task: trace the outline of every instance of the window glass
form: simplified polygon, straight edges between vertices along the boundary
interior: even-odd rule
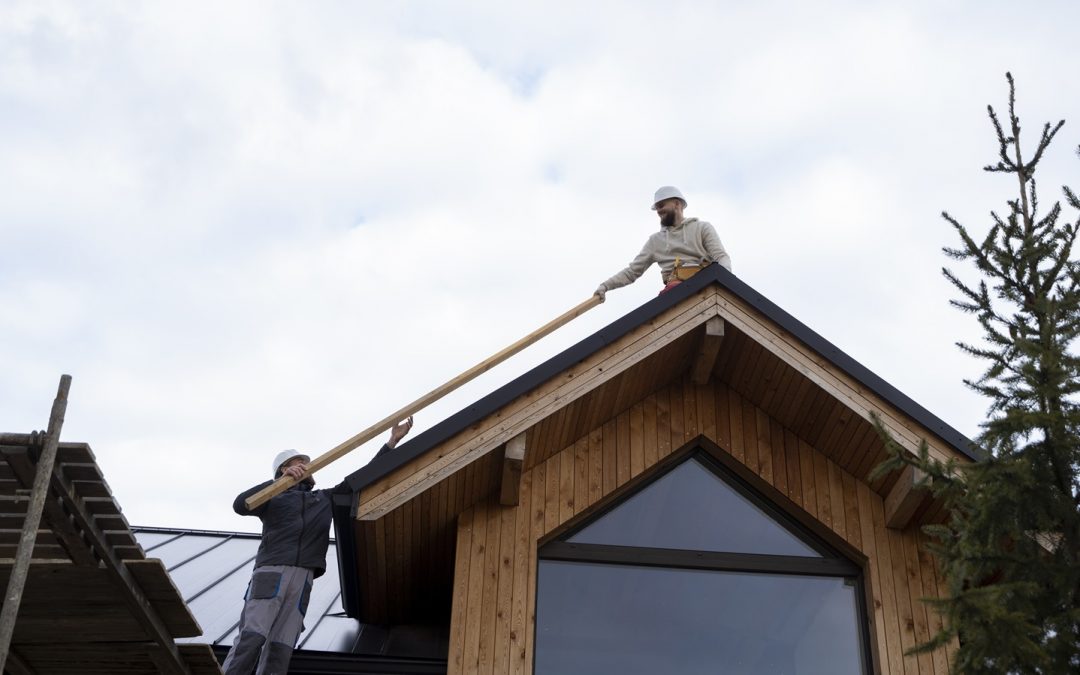
[[[660,548],[811,557],[822,557],[819,553],[730,486],[697,459],[691,459],[682,463],[567,539],[570,542]]]
[[[863,674],[855,586],[841,578],[708,571],[540,560],[538,581],[535,672],[539,675],[652,675],[656,673],[750,675],[852,675]]]

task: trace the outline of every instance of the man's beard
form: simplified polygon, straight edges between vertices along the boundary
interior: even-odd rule
[[[661,215],[661,226],[667,228],[672,227],[675,223],[675,216],[676,214],[672,212],[668,212]]]

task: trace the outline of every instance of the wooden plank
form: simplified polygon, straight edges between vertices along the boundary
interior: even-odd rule
[[[468,606],[470,587],[470,567],[473,559],[472,536],[475,518],[475,506],[464,511],[459,515],[457,531],[453,596],[451,614],[448,661],[452,672],[465,673],[465,652],[467,623],[469,619]]]
[[[716,442],[717,436],[717,427],[715,393],[715,387],[710,384],[696,387],[695,394],[699,422],[702,435]]]
[[[899,477],[886,497],[884,504],[886,525],[892,529],[903,530],[910,523],[913,515],[926,496],[925,490],[916,488],[916,482],[924,479],[925,473],[909,465],[899,472]]]
[[[544,533],[545,537],[560,525],[560,501],[559,497],[560,479],[560,458],[556,455],[545,461],[546,470],[545,475],[546,480],[545,489],[545,505]]]
[[[697,352],[690,370],[691,374],[691,380],[694,384],[703,385],[709,381],[724,337],[724,321],[718,316],[709,319],[705,324]]]
[[[787,475],[788,496],[796,505],[803,507],[802,479],[801,478],[799,445],[797,436],[789,429],[785,428],[783,436],[786,469]]]
[[[486,617],[483,614],[483,595],[485,579],[485,567],[487,536],[487,503],[479,502],[475,506],[470,557],[466,621],[465,620],[464,651],[462,673],[479,671],[479,656],[481,633],[481,624]]]
[[[930,636],[926,605],[923,601],[922,582],[922,574],[918,558],[917,532],[913,530],[902,533],[901,538],[903,542],[905,567],[914,624],[915,639],[918,644],[922,644],[928,641]],[[919,669],[921,673],[928,674],[934,673],[934,665],[932,657],[929,653],[923,653],[918,656]]]
[[[572,518],[575,512],[574,500],[575,490],[575,456],[572,446],[558,453],[557,457],[559,468],[559,524],[565,523]]]
[[[531,631],[532,623],[527,613],[529,599],[532,593],[528,585],[530,561],[535,547],[531,532],[533,505],[533,471],[527,471],[522,475],[520,504],[514,511],[514,564],[512,599],[509,639],[509,664],[507,672],[513,675],[524,675],[527,669],[526,662],[525,634]],[[590,443],[590,453],[594,449]]]
[[[744,396],[740,401],[741,405],[742,423],[744,437],[745,465],[756,474],[760,475],[761,469],[759,458],[757,423],[757,415],[754,406]]]
[[[518,505],[520,478],[524,459],[526,443],[526,436],[524,432],[509,440],[504,449],[502,467],[499,503],[505,506]]]
[[[683,443],[688,442],[699,434],[701,429],[697,406],[696,387],[690,382],[688,378],[684,378],[682,384],[683,407],[685,427],[684,426]]]
[[[862,531],[857,494],[856,479],[850,474],[846,472],[841,473],[844,512],[845,516],[845,538],[853,547],[865,552],[862,539]]]
[[[658,415],[657,402],[657,397],[656,393],[651,393],[644,399],[642,408],[643,412],[643,426],[642,430],[643,452],[643,462],[646,470],[656,464],[659,459],[659,451],[657,420]],[[665,430],[664,438],[671,439]]]
[[[614,491],[617,485],[616,468],[616,452],[617,438],[614,420],[608,420],[603,426],[602,434],[603,448],[602,458],[603,484],[602,495],[607,495]]]
[[[734,390],[729,388],[727,400],[728,406],[728,413],[731,441],[731,453],[734,458],[740,462],[746,464],[745,438],[743,432],[742,397]]]
[[[607,351],[595,354],[532,391],[444,445],[445,451],[429,453],[363,490],[357,517],[373,520],[414,496],[439,480],[488,453],[510,438],[533,424],[533,420],[547,417],[579,398],[602,382],[606,382],[679,338],[716,314],[715,293],[710,293],[697,302],[678,306],[655,320],[642,325],[617,342]]]
[[[816,518],[818,513],[818,500],[815,479],[816,472],[814,463],[813,450],[805,441],[799,439],[800,474],[801,480],[803,500],[802,504],[804,509]]]
[[[545,524],[547,520],[546,515],[545,474],[546,464],[534,469],[532,489],[533,493],[533,515],[530,529],[528,555],[528,575],[526,596],[525,665],[525,672],[530,674],[534,658],[534,646],[536,618],[537,558],[537,547],[546,533]]]
[[[376,573],[375,598],[374,606],[382,610],[382,614],[376,615],[383,622],[389,622],[389,575],[388,570],[390,563],[386,532],[386,517],[374,522],[375,547],[378,563],[375,569]]]
[[[482,598],[480,609],[480,625],[478,659],[479,672],[484,674],[493,673],[494,660],[496,615],[498,602],[498,597],[502,524],[500,513],[505,508],[489,505],[485,516],[486,526],[486,545],[484,559],[484,572]]]
[[[878,671],[884,675],[899,672],[893,669],[889,659],[889,655],[885,614],[885,599],[883,595],[883,584],[879,571],[881,567],[877,551],[875,533],[872,515],[872,500],[876,498],[865,484],[856,481],[856,500],[858,505],[860,530],[862,544],[861,549],[868,558],[866,569],[869,576],[866,581],[870,596],[870,600],[868,610],[872,618],[871,625],[873,631],[871,648]]]
[[[501,675],[507,674],[509,667],[510,626],[512,621],[512,596],[515,576],[514,561],[516,540],[515,533],[515,524],[516,508],[500,508],[499,512],[500,526],[500,548],[498,557],[497,590],[492,672]]]
[[[714,385],[714,402],[716,426],[716,437],[715,442],[727,453],[731,454],[731,424],[729,412],[729,386],[717,381]]]
[[[901,622],[898,607],[896,586],[894,578],[888,531],[884,522],[884,513],[882,501],[876,494],[870,493],[869,488],[860,483],[860,490],[865,488],[871,496],[867,498],[872,518],[875,553],[881,592],[886,638],[888,673],[905,673],[905,659],[903,654],[906,648],[901,635]]]
[[[676,380],[667,389],[669,400],[669,433],[672,451],[679,449],[684,445],[685,429],[685,419],[684,412],[685,402],[682,391],[681,381]]]
[[[390,591],[389,597],[390,621],[397,622],[401,613],[401,603],[393,601],[400,596],[400,590],[404,585],[407,574],[404,563],[405,558],[404,549],[404,505],[401,505],[389,514],[389,528],[387,533],[389,540],[392,563],[389,571]]]
[[[830,511],[833,520],[832,529],[842,537],[846,537],[846,514],[843,496],[843,483],[839,467],[833,462],[826,459],[828,474],[830,505]]]
[[[922,573],[922,586],[923,596],[929,598],[938,598],[942,596],[938,578],[938,566],[936,560],[926,547],[929,539],[925,534],[917,531],[917,552],[919,563]],[[950,656],[947,649],[936,649],[931,654],[934,665],[934,671],[936,675],[947,675],[950,671]],[[927,606],[928,628],[932,636],[940,632],[943,626],[942,617],[935,608]]]
[[[771,436],[770,420],[764,411],[759,408],[755,407],[756,441],[758,452],[758,474],[769,483],[775,485],[773,473],[773,452]]]
[[[628,410],[624,410],[616,419],[616,486],[620,487],[628,482],[631,476],[630,441],[630,416]]]
[[[589,432],[589,463],[588,496],[587,505],[591,507],[601,498],[603,487],[603,427],[598,427]]]
[[[670,428],[672,416],[671,411],[670,388],[662,388],[654,394],[656,405],[656,430],[657,462],[670,454],[673,449]]]
[[[889,547],[892,577],[895,589],[896,607],[895,611],[899,621],[901,645],[904,653],[904,665],[906,672],[919,673],[918,657],[906,653],[916,646],[917,640],[915,634],[914,620],[903,548],[902,534],[886,527],[886,536]]]
[[[935,597],[945,598],[949,596],[949,586],[943,574],[941,566],[937,562],[937,558],[930,553],[926,546],[930,541],[930,537],[920,534],[923,544],[920,549],[922,553],[927,559],[929,566],[924,568],[932,571],[930,581],[932,585],[929,594]],[[951,666],[955,661],[956,651],[959,646],[954,638],[947,643],[943,649],[937,650],[933,653],[943,653],[946,670],[939,668],[937,672],[946,674],[954,670]],[[941,614],[931,610],[932,626],[935,633],[941,629],[943,621]]]
[[[783,494],[790,497],[787,479],[787,466],[783,427],[775,418],[768,418],[770,426],[770,442],[772,450],[772,474],[774,486]]]
[[[641,474],[644,469],[644,413],[642,404],[638,402],[629,409],[628,419],[630,456],[630,478],[636,477]]]
[[[202,632],[200,625],[184,601],[182,594],[169,575],[162,561],[158,559],[124,561],[124,565],[128,569],[149,602],[165,624],[173,637],[183,638],[200,636]]]
[[[589,436],[587,435],[578,440],[574,445],[574,483],[573,506],[573,516],[582,512],[588,507],[589,475]]]
[[[814,482],[815,486],[817,502],[817,519],[830,529],[834,529],[828,472],[828,459],[819,451],[812,449],[815,478]]]
[[[760,393],[755,396],[760,407],[771,413],[773,404],[781,394],[784,388],[791,380],[789,368],[780,359],[770,358],[762,370],[761,381],[759,388]]]

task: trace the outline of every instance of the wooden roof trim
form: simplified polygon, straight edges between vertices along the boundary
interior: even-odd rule
[[[653,320],[643,323],[602,350],[598,350],[564,371],[555,373],[545,382],[523,396],[497,409],[482,421],[380,479],[361,492],[356,517],[362,520],[377,519],[531,427],[539,420],[553,413],[718,315],[717,292],[713,286],[699,291],[694,302],[675,305]]]
[[[377,458],[346,477],[341,488],[355,493],[375,483],[443,443],[449,438],[477,423],[492,412],[520,396],[528,394],[536,386],[597,350],[604,348],[623,335],[706,287],[714,284],[730,292],[749,307],[792,335],[835,367],[934,434],[971,460],[980,460],[984,454],[973,442],[803,324],[734,275],[717,265],[712,265],[671,291],[648,302],[582,341],[403,444],[396,451]]]
[[[915,454],[922,439],[927,439],[931,456],[942,461],[952,458],[967,460],[971,458],[943,439],[933,430],[907,415],[891,402],[884,399],[778,324],[758,318],[757,312],[732,294],[722,292],[718,298],[722,316],[738,329],[859,416],[872,423],[871,413],[877,413],[885,426],[904,448]]]

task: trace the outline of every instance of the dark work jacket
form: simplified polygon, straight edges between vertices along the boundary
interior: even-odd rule
[[[245,505],[246,499],[271,484],[272,480],[255,486],[237,496],[232,506],[236,514],[256,516],[262,520],[262,538],[256,557],[255,566],[278,565],[289,565],[311,569],[315,578],[325,573],[330,526],[332,521],[332,489],[315,490],[306,482],[297,484],[260,506],[250,510]],[[389,449],[384,445],[378,455]]]

